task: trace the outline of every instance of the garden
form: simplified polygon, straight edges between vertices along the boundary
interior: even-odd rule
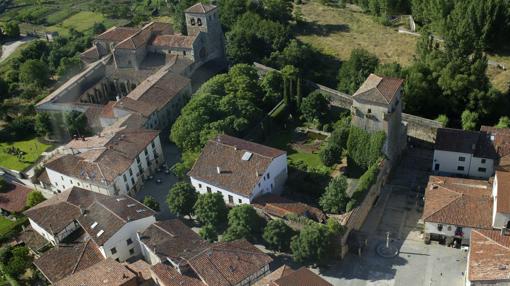
[[[12,142],[0,142],[0,166],[13,170],[17,171],[21,171],[35,163],[42,153],[52,146],[42,142],[36,138],[31,139]]]

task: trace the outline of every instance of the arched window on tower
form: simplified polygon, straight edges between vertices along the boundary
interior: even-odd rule
[[[195,18],[191,18],[190,23],[193,27],[195,24]]]
[[[201,18],[198,18],[197,20],[197,24],[198,26],[202,26],[202,22]]]

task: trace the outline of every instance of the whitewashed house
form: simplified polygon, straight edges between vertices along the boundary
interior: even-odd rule
[[[477,178],[488,178],[494,175],[494,168],[498,159],[498,155],[493,143],[494,136],[486,132],[480,131],[470,131],[446,128],[441,128],[437,130],[432,169],[436,174],[443,175],[459,175]]]
[[[472,229],[485,229],[489,230],[493,228],[492,219],[493,200],[491,196],[492,192],[492,186],[488,181],[435,176],[431,176],[425,192],[425,203],[423,213],[421,218],[425,226],[425,237],[428,239],[441,239],[452,238],[467,241],[469,239]]]
[[[159,131],[134,128],[123,128],[116,130],[107,130],[97,136],[74,139],[61,149],[63,154],[58,155],[45,164],[46,180],[44,187],[58,193],[72,187],[78,187],[110,196],[122,194],[134,193],[140,188],[144,180],[154,172],[164,161],[164,156],[159,136]]]
[[[249,204],[257,197],[263,194],[280,194],[287,177],[287,156],[285,151],[226,135],[219,135],[217,138],[208,142],[191,170],[188,174],[195,189],[200,193],[221,193],[226,203],[232,205]]]
[[[73,232],[81,228],[95,242],[104,258],[110,257],[122,261],[141,254],[141,251],[137,236],[137,232],[142,232],[148,227],[155,222],[154,211],[128,196],[107,196],[79,188],[74,187],[51,198],[26,211],[25,214],[29,219],[32,228],[43,237],[54,245],[58,245]]]

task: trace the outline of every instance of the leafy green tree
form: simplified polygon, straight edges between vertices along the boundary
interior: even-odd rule
[[[301,105],[300,110],[301,108],[301,113],[307,122],[313,123],[317,123],[322,124],[327,118],[329,111],[329,101],[327,97],[319,91],[314,91],[304,98]]]
[[[282,99],[283,83],[283,78],[280,72],[274,71],[270,71],[265,74],[262,78],[260,85],[264,94],[263,101],[264,105],[268,108],[272,108]]]
[[[3,32],[5,36],[11,38],[15,38],[19,37],[20,33],[20,30],[19,25],[17,22],[13,21],[9,21],[5,23],[3,27]]]
[[[403,75],[402,67],[399,63],[393,62],[395,63],[380,64],[376,67],[375,72],[375,74],[382,76],[388,77],[401,78]]]
[[[382,156],[382,148],[386,138],[384,132],[380,131],[381,132],[370,133],[360,128],[353,126],[351,126],[347,143],[348,163],[349,168],[359,168],[363,170],[367,170],[372,165]]]
[[[178,182],[171,188],[167,196],[166,201],[171,212],[174,214],[181,216],[188,215],[189,217],[193,213],[194,207],[197,202],[197,194],[194,188],[191,184],[184,182]]]
[[[294,260],[301,263],[311,263],[320,265],[325,263],[327,259],[331,257],[330,248],[330,234],[327,226],[317,223],[314,223],[304,226],[300,233],[292,239],[291,244],[292,255]]]
[[[278,251],[286,251],[290,249],[290,244],[291,240],[295,233],[283,220],[277,219],[269,221],[265,228],[264,227],[263,238],[267,244],[270,249]]]
[[[497,125],[494,126],[497,128],[510,128],[510,118],[508,116],[504,116],[500,118]]]
[[[228,216],[228,227],[225,233],[224,232],[223,240],[230,241],[244,238],[248,240],[253,242],[255,239],[255,235],[260,232],[261,223],[261,219],[256,212],[254,208],[251,205],[243,204],[234,207],[229,211]]]
[[[217,230],[221,224],[225,222],[227,218],[227,213],[228,211],[222,195],[219,193],[208,193],[204,194],[200,194],[194,206],[194,212],[196,216],[198,221],[204,225],[208,224],[214,226]]]
[[[354,49],[351,53],[349,60],[345,61],[342,65],[340,69],[338,79],[339,79],[338,88],[340,90],[352,94],[357,90],[370,74],[374,72],[379,63],[379,59],[374,55],[363,49]]]
[[[161,211],[160,210],[160,207],[159,202],[157,202],[155,198],[152,196],[148,195],[144,197],[143,204],[153,210],[157,212]]]
[[[339,149],[337,145],[331,144],[327,144],[321,148],[319,152],[319,157],[322,163],[327,166],[330,167],[339,162],[340,160],[341,149]]]
[[[449,121],[448,117],[446,115],[442,114],[440,114],[435,120],[441,123],[443,127],[446,127],[448,125]]]
[[[76,57],[65,57],[61,59],[60,64],[58,67],[57,71],[57,75],[61,77],[70,77],[76,74],[80,71],[82,67],[82,63],[79,57],[75,56]]]
[[[277,21],[285,24],[289,22],[292,18],[292,0],[262,0],[262,4],[264,9],[264,13],[266,17],[274,21]]]
[[[4,265],[4,270],[13,277],[17,277],[24,273],[27,267],[30,267],[31,261],[29,254],[28,248],[23,246],[17,246],[12,248],[8,254],[8,261]]]
[[[67,112],[64,117],[65,123],[70,135],[72,136],[76,135],[78,136],[82,136],[86,135],[87,131],[87,119],[84,113],[77,111],[70,111],[72,112]]]
[[[44,60],[49,55],[50,51],[56,49],[56,44],[51,50],[47,42],[42,40],[35,40],[35,41],[28,43],[26,47],[21,50],[21,56],[20,56],[23,61],[32,59],[35,60]]]
[[[218,234],[215,227],[209,224],[207,224],[202,227],[201,227],[199,231],[199,235],[204,239],[211,243],[212,243],[218,240]]]
[[[33,191],[28,194],[26,204],[27,207],[30,208],[46,200],[42,193],[38,191]]]
[[[464,130],[476,130],[478,125],[478,113],[467,110],[466,110],[462,113],[461,117],[462,127]]]
[[[194,0],[179,0],[181,1],[177,1],[173,8],[174,8],[174,12],[173,17],[172,16],[174,26],[176,30],[183,34],[187,34],[186,27],[186,21],[184,11],[189,7],[195,4],[197,2]]]
[[[41,136],[45,136],[52,133],[52,126],[51,117],[49,113],[45,112],[39,112],[36,114],[35,121],[35,129],[38,135]]]
[[[347,193],[347,179],[343,176],[337,176],[332,179],[326,188],[325,191],[319,200],[319,204],[324,211],[337,214],[343,212],[345,209],[346,205],[350,199]]]
[[[218,3],[220,8],[219,10],[220,16],[220,20],[222,24],[229,31],[239,17],[248,11],[248,1],[240,0],[219,0]]]
[[[103,23],[99,22],[100,23],[94,23],[92,30],[95,35],[103,33],[103,32],[107,30],[106,29],[105,25]]]
[[[21,81],[26,84],[34,84],[38,86],[45,86],[49,79],[49,71],[45,63],[39,60],[28,60],[20,66],[19,76]]]

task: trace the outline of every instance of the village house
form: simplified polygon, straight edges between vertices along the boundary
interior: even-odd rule
[[[498,156],[493,144],[494,136],[486,132],[480,131],[473,131],[445,128],[441,128],[437,130],[432,169],[436,174],[455,175],[460,175],[468,177],[481,178],[487,179],[494,175],[494,167],[496,167]]]
[[[492,196],[492,186],[489,182],[482,180],[465,179],[457,178],[431,176],[429,180],[425,193],[425,204],[423,212],[422,219],[425,225],[425,240],[434,239],[455,239],[461,241],[468,242],[472,229],[481,229],[490,230],[493,228],[492,221],[492,211],[494,202]]]
[[[129,196],[108,196],[75,187],[73,187],[24,212],[29,219],[31,228],[57,247],[62,241],[77,231],[83,230],[98,247],[100,252],[104,258],[110,257],[121,262],[141,254],[141,249],[137,237],[137,232],[142,232],[155,221],[155,212]]]
[[[145,259],[149,264],[154,265],[160,263],[168,263],[179,271],[181,265],[188,259],[210,245],[195,232],[178,219],[171,219],[169,220],[155,222],[144,231],[138,234],[138,239],[140,242],[142,253]]]
[[[76,138],[60,148],[61,153],[44,164],[45,168],[45,180],[40,180],[43,187],[57,193],[72,187],[77,187],[107,195],[132,194],[139,190],[145,180],[159,168],[165,161],[158,131],[145,129],[123,127],[112,131],[104,131],[98,135],[90,137]]]
[[[271,257],[264,253],[244,239],[228,242],[220,242],[212,244],[185,260],[179,268],[177,269],[168,264],[162,263],[155,264],[151,268],[152,276],[157,285],[164,286],[182,285],[205,286],[237,286],[252,285],[269,273],[269,264],[272,260]]]
[[[353,102],[351,107],[352,125],[370,132],[384,131],[386,135],[386,140],[383,148],[383,152],[392,163],[400,156],[401,152],[405,149],[407,140],[407,132],[406,128],[402,123],[402,89],[403,79],[386,77],[381,77],[371,73],[366,80],[352,96]]]
[[[280,194],[287,177],[287,156],[285,151],[280,150],[227,135],[220,135],[207,143],[191,170],[188,174],[196,191],[202,194],[214,192],[222,195],[226,203],[230,205],[249,204],[257,197],[263,194]]]

